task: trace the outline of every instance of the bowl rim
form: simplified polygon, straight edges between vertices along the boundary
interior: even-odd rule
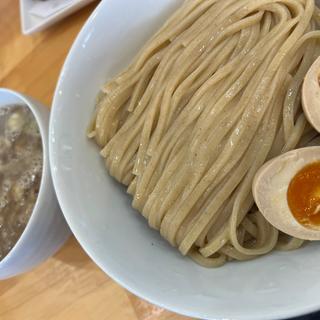
[[[102,260],[88,249],[82,237],[77,233],[68,213],[66,202],[67,202],[65,195],[60,191],[58,177],[58,170],[52,170],[52,178],[55,191],[63,214],[73,234],[83,249],[96,265],[113,280],[121,286],[138,297],[152,304],[184,316],[211,320],[270,320],[287,319],[313,313],[320,310],[320,302],[308,305],[302,308],[294,309],[290,308],[286,311],[278,312],[270,312],[266,315],[262,312],[258,319],[256,315],[246,315],[242,314],[238,316],[230,318],[222,315],[212,318],[205,314],[200,314],[200,312],[191,310],[187,307],[183,308],[167,301],[160,301],[140,290],[138,286],[126,283],[114,270],[104,264]],[[108,2],[114,0],[103,0],[98,4],[82,27],[72,44],[60,72],[53,98],[49,127],[49,158],[51,169],[55,166],[56,162],[53,150],[54,130],[55,125],[54,123],[55,115],[58,111],[59,106],[58,101],[59,93],[63,85],[64,77],[65,73],[69,71],[69,65],[73,58],[79,44],[85,37],[92,25],[98,13]]]
[[[38,216],[41,214],[41,210],[39,210],[40,203],[46,198],[48,191],[46,186],[50,183],[49,179],[50,171],[49,159],[48,142],[48,133],[46,127],[48,126],[45,120],[41,114],[39,106],[33,103],[30,98],[16,91],[10,89],[4,88],[0,88],[0,95],[5,94],[11,95],[15,98],[19,99],[23,105],[27,106],[32,113],[37,123],[39,130],[41,138],[42,150],[42,167],[41,178],[38,195],[36,200],[31,214],[26,226],[17,241],[12,248],[8,253],[0,262],[0,268],[6,268],[6,264],[10,264],[11,260],[15,258],[15,252],[22,247],[26,245],[29,235],[36,224]]]

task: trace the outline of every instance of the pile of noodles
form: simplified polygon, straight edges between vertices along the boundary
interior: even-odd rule
[[[257,170],[266,160],[300,145],[305,145],[317,136],[307,123],[301,108],[301,96],[300,91],[303,78],[311,64],[320,54],[320,47],[318,26],[319,14],[313,0],[190,0],[185,2],[143,48],[127,69],[106,84],[98,98],[95,113],[89,129],[89,136],[100,146],[108,172],[119,181],[128,186],[128,191],[133,197],[133,206],[147,219],[150,226],[160,231],[161,235],[183,254],[187,254],[200,264],[210,267],[219,266],[230,260],[247,260],[267,253],[277,248],[288,250],[302,246],[302,240],[285,236],[267,222],[255,206],[251,190],[252,180]]]

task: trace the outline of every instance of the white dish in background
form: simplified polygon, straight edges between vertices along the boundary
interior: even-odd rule
[[[116,281],[135,294],[155,304],[182,314],[203,319],[263,320],[287,318],[304,314],[320,309],[320,302],[316,297],[320,296],[320,282],[318,278],[320,270],[320,252],[319,243],[312,243],[299,250],[288,252],[276,252],[252,261],[244,262],[233,262],[217,269],[206,269],[196,264],[187,257],[183,257],[154,231],[149,228],[147,222],[130,206],[131,198],[126,194],[125,190],[108,175],[96,146],[86,138],[86,129],[93,110],[95,97],[101,85],[109,78],[125,67],[145,42],[183,0],[110,0],[101,2],[87,22],[74,44],[65,63],[56,89],[50,123],[50,158],[54,183],[61,206],[67,221],[80,243],[93,260]]]
[[[29,220],[22,234],[12,249],[0,262],[0,279],[8,278],[27,271],[39,264],[52,255],[60,248],[70,235],[70,231],[62,214],[56,197],[52,182],[49,163],[48,131],[49,121],[49,109],[31,98],[14,91],[0,88],[0,107],[12,104],[20,104],[27,105],[32,112],[38,124],[42,140],[43,158],[43,167],[39,193]]]
[[[31,13],[32,8],[34,7],[36,3],[40,3],[42,5],[48,5],[50,0],[46,1],[32,0],[20,0],[20,9],[21,27],[23,34],[27,35],[43,30],[76,11],[90,3],[96,0],[59,0],[62,1],[66,1],[68,4],[55,11],[51,15],[44,17],[38,16]]]

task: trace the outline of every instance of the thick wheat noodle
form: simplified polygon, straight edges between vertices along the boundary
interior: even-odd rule
[[[274,108],[273,112],[268,112],[270,115],[267,120],[259,129],[257,133],[247,151],[247,157],[243,157],[243,158],[235,170],[240,171],[232,176],[239,176],[248,172],[249,168],[248,163],[251,167],[250,169],[252,172],[252,167],[259,163],[259,158],[265,158],[265,156],[262,152],[258,156],[252,152],[257,148],[257,144],[261,143],[262,137],[269,133],[268,139],[273,140],[273,135],[276,128],[272,129],[272,125],[274,127],[276,126],[276,122],[273,118],[277,116],[276,112],[280,110],[275,108]],[[181,243],[179,248],[184,252],[184,251],[188,250],[188,247],[192,241],[191,232],[189,232],[184,242]],[[217,205],[216,200],[218,197],[216,196],[210,205],[211,207],[207,209],[210,214],[215,211],[213,210]],[[193,226],[194,233],[194,237],[198,236],[199,230],[201,233],[201,227],[196,225]],[[202,225],[206,222],[207,216],[203,215],[197,220],[198,224],[202,223]],[[236,201],[240,193],[248,194],[246,189],[243,193],[243,185],[242,185],[237,196]],[[237,206],[234,202],[233,211],[238,214]],[[250,175],[250,172],[243,181],[242,184],[244,184]],[[228,179],[228,184],[230,181],[232,186],[234,184],[232,178]],[[242,162],[244,166],[248,166],[245,171],[241,166]],[[234,219],[230,219],[231,226]],[[224,194],[223,189],[219,192]],[[236,228],[237,226],[237,220],[236,222]],[[267,141],[264,142],[267,143]]]
[[[184,254],[207,267],[218,267],[231,260],[248,260],[268,253],[275,249],[290,250],[301,246],[304,241],[285,236],[267,222],[255,206],[251,192],[251,184],[256,171],[268,159],[298,146],[319,142],[318,135],[307,123],[301,108],[301,85],[308,68],[320,54],[319,9],[315,7],[314,0],[187,0],[146,44],[127,69],[105,84],[97,100],[96,108],[87,134],[97,142],[110,174],[128,187],[128,191],[133,197],[133,206],[142,213],[152,227],[160,231],[161,235]]]
[[[143,177],[144,178],[148,176],[146,172],[145,173]],[[151,163],[148,167],[148,171],[151,167],[152,169]],[[246,103],[241,104],[244,106],[245,104]],[[213,99],[213,97],[209,97],[212,99]],[[156,157],[153,158],[156,159]],[[241,68],[240,71],[241,73]],[[216,96],[216,93],[215,94]],[[221,104],[220,105],[221,107]]]

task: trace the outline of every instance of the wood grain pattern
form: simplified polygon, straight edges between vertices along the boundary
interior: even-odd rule
[[[102,272],[89,258],[80,247],[73,236],[56,255],[29,273],[7,280],[0,282],[0,320],[101,320],[105,319],[120,320],[182,320],[187,318],[177,315],[151,305],[127,292]],[[23,36],[20,31],[20,24],[18,0],[0,0],[0,87],[7,87],[29,95],[50,106],[54,90],[59,73],[70,46],[82,26],[96,5],[92,4],[47,30],[32,36]]]

